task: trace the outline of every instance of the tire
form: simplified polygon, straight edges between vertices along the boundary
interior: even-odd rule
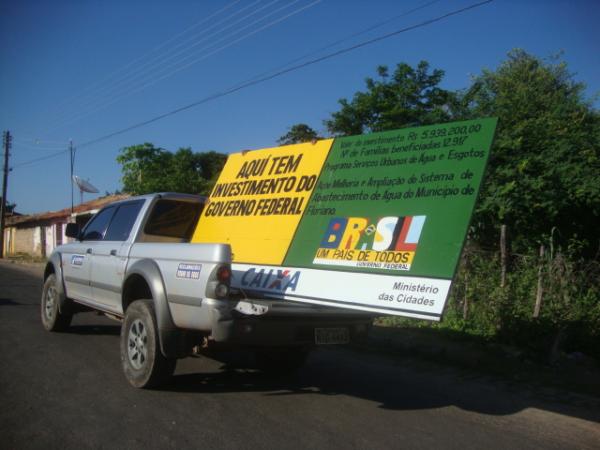
[[[272,348],[257,350],[255,353],[255,360],[259,369],[267,373],[278,375],[290,374],[301,368],[305,363],[310,352],[310,350],[303,347],[286,347],[282,348]]]
[[[127,308],[121,329],[120,342],[121,363],[126,378],[133,387],[140,388],[155,388],[167,382],[173,374],[177,360],[164,357],[161,351],[154,307],[152,300],[137,300]]]
[[[47,278],[44,284],[41,301],[41,318],[43,326],[47,331],[56,332],[61,332],[65,331],[69,328],[73,315],[70,313],[61,313],[59,306],[59,291],[57,287],[57,280],[55,274],[51,274]]]

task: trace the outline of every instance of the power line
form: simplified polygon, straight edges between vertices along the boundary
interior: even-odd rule
[[[352,46],[306,62],[280,71],[262,78],[248,82],[234,88],[218,93],[163,114],[150,119],[81,144],[79,148],[88,146],[126,132],[146,125],[202,104],[230,94],[251,86],[265,82],[288,73],[323,61],[372,44],[415,29],[421,28],[444,19],[492,2],[494,0],[486,0],[425,21],[363,42]]]
[[[85,93],[88,91],[93,91],[98,87],[100,87],[113,77],[115,75],[125,71],[130,67],[140,62],[150,55],[156,52],[185,34],[212,19],[241,1],[242,0],[235,0],[224,7],[195,23],[181,32],[169,38],[142,55],[132,60],[115,70],[109,73],[106,77],[99,81],[92,83],[83,89],[80,93],[65,100],[58,105],[55,110],[58,113],[62,114],[62,110],[69,104],[78,99]],[[90,95],[94,95],[94,91],[90,94],[83,95],[83,98]]]
[[[35,145],[42,144],[62,144],[67,145],[69,141],[59,141],[49,140],[36,138],[32,138],[28,139],[26,138],[24,139],[13,139],[14,142],[20,143],[35,144]]]
[[[205,54],[200,57],[156,78],[150,79],[145,83],[132,90],[126,90],[121,93],[114,99],[108,101],[91,110],[60,125],[61,127],[101,110],[125,98],[140,92],[150,86],[181,71],[239,42],[244,40],[257,33],[271,27],[296,14],[321,2],[323,0],[316,0],[316,1],[297,9],[258,28],[256,28],[240,37],[231,41],[224,45]],[[231,35],[226,38],[236,35],[239,31],[249,27],[261,21],[272,13],[244,27],[238,29]],[[286,5],[274,12],[290,7]],[[189,57],[184,57],[179,62],[189,59]],[[140,83],[144,80],[142,78],[136,82]],[[210,46],[204,48],[207,50]],[[300,0],[296,0],[293,4]]]
[[[127,87],[137,83],[137,78],[145,78],[154,71],[162,69],[166,62],[175,57],[183,53],[184,54],[200,43],[211,39],[225,30],[242,21],[254,15],[261,10],[281,0],[274,0],[267,4],[253,11],[232,23],[211,33],[207,32],[226,22],[257,4],[261,0],[257,0],[228,16],[213,23],[209,27],[204,29],[199,33],[168,49],[165,54],[159,54],[145,62],[128,71],[111,83],[82,98],[83,104],[80,108],[85,108],[97,106],[98,100],[101,105],[104,99],[109,95],[115,95],[115,90],[120,96],[124,92],[128,91]],[[72,118],[77,117],[80,113],[78,112],[74,114],[68,111],[63,111],[59,116],[50,126],[50,131],[61,127],[73,121]],[[185,45],[188,46],[182,50],[175,52],[175,50]],[[193,40],[207,34],[207,36],[196,41]],[[190,41],[192,45],[187,45]]]
[[[254,80],[242,84],[235,87],[206,97],[202,99],[171,111],[102,136],[83,143],[78,147],[81,148],[87,147],[127,132],[147,125],[216,99],[220,98],[249,87],[260,84],[283,75],[321,62],[373,44],[407,32],[427,26],[441,21],[448,18],[485,5],[495,0],[485,0],[421,22],[362,42],[354,45],[279,71],[273,74]],[[68,152],[64,151],[42,158],[35,159],[13,166],[15,168],[35,163]]]
[[[51,147],[35,145],[30,145],[15,141],[12,146],[14,146],[26,149],[32,150],[49,151],[62,149],[65,147],[55,147],[57,146]],[[67,143],[64,144],[67,145]]]
[[[194,64],[231,45],[256,33],[306,9],[313,6],[322,0],[317,0],[274,21],[245,35],[240,38],[229,43],[225,46],[205,55],[158,78],[155,78],[131,91],[127,92],[119,98],[108,102],[68,122],[71,123],[100,110],[134,94],[139,92],[161,80],[167,78],[180,71]],[[293,60],[283,65],[255,76],[249,80],[244,81],[240,84],[244,84],[251,80],[259,79],[275,71],[278,71],[296,62],[335,46],[341,43],[380,27],[400,18],[439,2],[440,0],[434,0],[409,10],[401,14],[371,26],[365,29],[330,44]],[[254,22],[244,28],[252,25],[257,22]]]
[[[287,15],[269,23],[267,25],[260,28],[256,29],[252,32],[245,35],[233,42],[231,42],[227,45],[212,52],[215,53],[236,42],[244,39],[250,35],[254,34],[269,26],[271,26],[307,8],[312,6],[317,3],[321,2],[323,0],[317,0],[307,6],[298,9]],[[57,152],[43,157],[17,164],[13,167],[20,167],[33,164],[33,163],[46,160],[62,154],[66,152],[66,150],[62,151],[57,151]],[[290,6],[296,3],[301,0],[297,0],[287,4],[282,8],[277,9],[275,12],[277,12]],[[269,13],[257,21],[253,22],[249,25],[252,25],[261,21],[274,13]],[[254,14],[258,11],[264,9],[263,7],[244,17],[241,19],[246,19]],[[265,7],[271,6],[272,4],[276,3],[281,0],[277,0],[269,2]],[[249,27],[247,25],[241,29]],[[258,2],[254,2],[253,5]],[[65,143],[66,146],[69,143]],[[239,32],[240,29],[236,30]]]
[[[168,58],[160,63],[158,67],[153,68],[154,72],[149,77],[147,73],[128,81],[123,88],[114,92],[115,98],[97,104],[93,108],[93,101],[90,105],[93,109],[89,110],[78,115],[73,116],[66,121],[59,122],[55,129],[60,128],[66,125],[77,121],[124,99],[144,90],[162,80],[170,77],[179,72],[224,50],[229,47],[281,22],[321,2],[323,0],[317,0],[305,6],[299,8],[264,25],[257,28],[252,28],[251,31],[215,49],[210,50],[215,44],[233,37],[241,31],[259,23],[268,17],[287,8],[301,0],[295,0],[294,2],[287,4],[264,16],[242,27],[237,28],[234,32],[200,49],[200,53],[205,50],[209,50],[207,53],[203,54],[189,62],[184,62],[194,56],[191,54],[185,55],[172,63],[175,64],[184,63],[173,70],[171,64],[162,68],[160,66],[171,58]],[[199,44],[200,41],[187,48],[186,51]],[[161,69],[167,69],[166,73]]]
[[[336,41],[305,54],[301,57],[295,58],[281,65],[263,72],[237,84],[236,86],[243,84],[251,80],[254,80],[280,70],[330,48],[381,27],[398,19],[406,16],[440,2],[442,0],[433,0],[415,7],[383,21],[377,23],[357,32],[351,34]],[[164,47],[169,43],[184,35],[191,30],[206,22],[210,19],[217,16],[222,12],[237,4],[240,0],[235,1],[207,17],[207,18],[197,22],[180,33],[168,39],[148,52],[109,74],[102,82],[92,84],[82,92],[84,92],[93,86],[100,85],[105,81],[111,78],[111,76],[118,73],[156,51]],[[41,143],[50,144],[61,144],[65,146],[70,143],[67,141],[57,141],[35,138],[28,139],[16,139],[15,142],[21,141],[36,144],[36,149],[43,149],[37,146]],[[60,120],[57,122],[61,127],[69,123],[74,122],[105,107],[109,106],[120,99],[117,99],[94,110],[81,114],[78,118],[76,114],[73,119],[63,124]],[[225,19],[228,20],[254,5],[261,0],[257,0],[251,4],[239,10]],[[141,67],[136,67],[132,73],[126,74],[119,80],[117,80],[116,85],[122,82],[133,73],[134,75]],[[187,39],[168,50],[170,51],[175,50],[191,40]],[[198,37],[224,20],[213,23],[210,27],[194,37]],[[143,88],[138,88],[137,90],[121,97],[121,99],[139,92]],[[161,77],[152,81],[144,86],[145,87],[159,81],[165,77]],[[154,61],[151,59],[141,65],[143,68]],[[58,150],[63,147],[54,147],[52,148],[42,148],[45,150]],[[253,12],[244,19],[256,13],[257,9]],[[153,60],[155,61],[161,57],[157,56]],[[75,96],[68,100],[76,99]],[[220,30],[216,34],[224,30]]]
[[[43,157],[37,158],[21,163],[15,165],[11,167],[11,170],[17,168],[30,165],[39,162],[47,160],[66,153],[70,150],[67,149],[65,150],[59,151],[48,155]]]
[[[30,130],[19,127],[18,136],[20,137],[15,140],[13,136],[13,141],[18,142],[32,144],[47,144],[68,145],[68,140],[55,140],[55,138],[51,138],[41,137],[37,130],[35,131]],[[12,115],[12,121],[17,121],[19,120]]]
[[[323,51],[359,36],[367,33],[381,27],[398,19],[409,15],[441,1],[442,0],[433,0],[416,7],[383,21],[370,26],[367,28],[351,34],[338,40],[303,55],[277,67],[261,73],[253,77],[249,80],[244,81],[239,84],[243,84],[249,81],[261,78],[269,74],[283,69],[293,64],[303,60],[313,55],[317,55]]]

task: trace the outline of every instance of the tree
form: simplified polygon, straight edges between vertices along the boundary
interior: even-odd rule
[[[215,179],[226,161],[227,156],[216,152],[196,153],[189,148],[182,148],[173,153],[148,143],[123,148],[117,158],[117,162],[122,165],[122,172],[123,192],[139,195],[145,193],[166,191],[201,194],[208,194]]]
[[[306,124],[302,123],[294,125],[290,127],[289,131],[284,135],[280,137],[277,141],[280,145],[287,145],[308,142],[315,140],[322,139],[315,130]]]
[[[207,151],[209,152],[195,153],[195,162],[200,174],[208,183],[207,188],[204,192],[207,196],[210,192],[224,166],[227,159],[227,155],[213,151]]]
[[[422,61],[414,68],[405,63],[399,63],[391,77],[386,66],[377,67],[378,79],[366,78],[366,90],[355,93],[351,101],[344,99],[339,101],[340,107],[325,123],[330,132],[337,135],[350,135],[471,118],[498,117],[499,123],[487,173],[473,223],[478,226],[480,241],[496,240],[499,224],[508,224],[515,249],[530,249],[546,238],[553,230],[564,239],[577,238],[590,253],[598,248],[597,224],[600,218],[599,148],[600,144],[600,115],[584,97],[584,85],[574,80],[565,63],[554,60],[546,62],[521,50],[513,50],[496,71],[484,70],[465,91],[451,92],[438,87],[445,75],[441,69],[430,70],[428,62]]]
[[[355,135],[371,132],[390,130],[405,127],[445,122],[451,119],[456,100],[456,94],[438,87],[444,76],[444,71],[437,69],[430,72],[429,62],[421,61],[416,68],[404,63],[398,64],[391,78],[387,66],[379,66],[377,70],[380,80],[366,79],[366,91],[355,93],[352,100],[342,99],[338,101],[342,108],[324,122],[331,133],[337,135]]]
[[[545,62],[521,50],[513,50],[496,71],[484,70],[461,97],[470,117],[496,116],[499,120],[486,177],[476,210],[475,223],[480,224],[482,236],[496,236],[492,231],[501,223],[507,224],[512,231],[513,243],[517,248],[529,248],[551,233],[554,227],[563,239],[576,238],[584,241],[583,245],[590,251],[598,250],[597,225],[600,221],[600,186],[598,175],[600,171],[600,115],[583,97],[585,85],[574,80],[564,62]]]

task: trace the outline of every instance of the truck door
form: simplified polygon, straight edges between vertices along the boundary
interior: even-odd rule
[[[89,300],[93,300],[90,283],[90,276],[92,264],[92,256],[95,246],[103,237],[107,227],[115,211],[115,206],[109,206],[98,213],[90,220],[83,230],[81,240],[72,243],[66,247],[62,254],[62,261],[65,285],[68,296],[75,299]]]
[[[91,279],[91,289],[94,300],[106,306],[110,310],[121,314],[121,289],[128,256],[133,241],[132,230],[144,202],[143,200],[137,200],[117,205],[117,209],[105,233],[102,241],[97,242],[93,249]]]

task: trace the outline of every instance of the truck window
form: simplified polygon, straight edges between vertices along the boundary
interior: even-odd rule
[[[190,240],[203,207],[202,203],[179,201],[175,200],[161,199],[156,202],[150,214],[144,229],[144,234],[163,237],[176,238],[186,242]]]
[[[143,201],[133,201],[135,202],[124,203],[119,205],[117,210],[112,219],[104,237],[104,241],[126,241],[130,234],[139,212],[143,204]]]
[[[83,230],[82,235],[82,240],[102,240],[107,227],[115,211],[115,206],[109,206],[98,213],[93,217]]]

